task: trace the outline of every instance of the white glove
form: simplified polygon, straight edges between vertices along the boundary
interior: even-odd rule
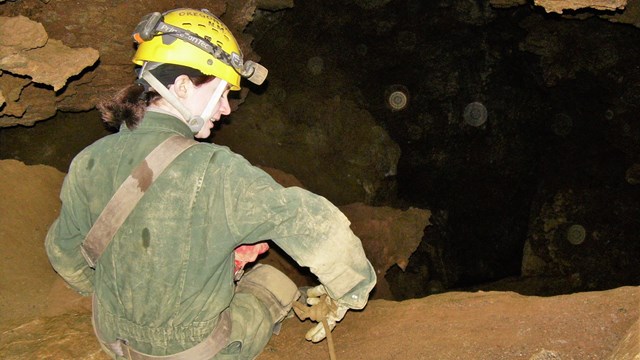
[[[326,306],[326,319],[330,332],[335,328],[337,322],[341,321],[349,308],[339,303],[328,295],[326,289],[322,284],[307,290],[307,297],[306,301],[308,305],[314,306],[318,305],[322,306]],[[314,342],[318,342],[322,340],[326,337],[326,332],[321,320],[319,320],[317,325],[308,331],[305,336],[306,340]],[[325,304],[322,304],[323,300]]]

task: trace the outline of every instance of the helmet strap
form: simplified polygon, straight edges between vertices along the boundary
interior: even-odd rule
[[[148,70],[143,67],[140,77],[147,81],[148,84],[156,91],[180,113],[193,133],[197,134],[204,125],[205,121],[201,116],[193,116],[191,113],[177,97],[172,93]]]
[[[220,82],[214,92],[203,112],[200,117],[205,120],[210,119],[213,114],[214,110],[216,106],[220,101],[224,92],[227,88],[228,82],[220,78]]]

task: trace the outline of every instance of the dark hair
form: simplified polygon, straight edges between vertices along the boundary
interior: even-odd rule
[[[159,94],[152,90],[145,92],[145,87],[137,82],[122,89],[112,96],[99,102],[96,107],[101,113],[102,120],[109,128],[119,129],[123,123],[131,130],[135,129],[141,121],[145,113],[145,108],[161,98]],[[200,75],[198,76],[189,76],[190,80],[197,86],[211,81],[216,77],[208,75]]]

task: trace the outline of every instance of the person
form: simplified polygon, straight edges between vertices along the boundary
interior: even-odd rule
[[[243,274],[242,267],[267,249],[265,241],[270,240],[318,278],[319,284],[302,294],[308,304],[327,303],[326,318],[330,331],[349,309],[364,309],[377,277],[347,219],[328,199],[297,187],[284,188],[263,171],[226,147],[192,140],[208,138],[216,121],[231,112],[227,93],[239,90],[241,78],[262,81],[266,70],[254,62],[244,61],[234,36],[222,22],[207,10],[176,9],[144,16],[133,35],[139,44],[132,61],[140,67],[137,81],[98,105],[104,122],[120,130],[89,145],[73,159],[61,190],[62,210],[48,232],[45,242],[48,257],[56,272],[78,293],[93,297],[93,325],[103,350],[113,358],[150,359],[250,359],[258,356],[300,296],[300,289],[283,273],[270,265],[257,264]],[[131,176],[140,188],[144,182],[144,193],[92,264],[86,253],[88,234],[120,186]],[[151,183],[148,166],[143,176],[131,175],[138,164],[144,168],[147,155],[163,141],[176,135],[196,143],[177,156]],[[317,343],[328,335],[320,322],[307,331],[306,339]]]

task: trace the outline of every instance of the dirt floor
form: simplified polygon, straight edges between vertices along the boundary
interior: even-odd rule
[[[343,359],[523,359],[532,360],[555,359],[596,359],[613,360],[640,359],[640,342],[638,324],[640,309],[640,287],[624,287],[606,291],[547,297],[524,296],[513,292],[452,292],[399,302],[372,299],[363,312],[349,312],[333,333],[337,358]],[[57,215],[59,207],[58,193],[65,173],[46,166],[27,166],[16,160],[1,160],[0,165],[0,308],[0,359],[105,359],[92,333],[89,302],[69,289],[50,267],[42,246],[46,231]],[[258,359],[329,359],[327,341],[312,345],[304,340],[304,333],[313,324],[292,318],[287,320],[280,335],[274,337]]]

